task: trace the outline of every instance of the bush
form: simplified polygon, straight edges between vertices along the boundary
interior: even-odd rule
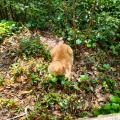
[[[0,23],[0,40],[1,42],[3,38],[9,36],[13,34],[13,32],[18,31],[16,30],[21,30],[22,28],[23,27],[19,27],[16,22],[12,21],[10,21],[2,20]]]
[[[25,59],[28,58],[33,55],[36,56],[50,57],[49,56],[49,51],[46,50],[44,45],[43,45],[41,41],[37,40],[24,38],[21,43],[19,49],[20,56],[21,54]]]
[[[120,8],[120,1],[118,0],[110,1],[112,0],[99,1],[101,0],[95,1],[95,0],[73,1],[57,1],[57,0],[50,2],[52,1],[46,0],[47,1],[39,0],[31,0],[28,2],[23,0],[14,2],[14,0],[10,0],[6,1],[1,2],[1,7],[3,11],[3,13],[0,9],[1,17],[0,19],[11,19],[15,21],[19,21],[25,23],[29,28],[33,27],[37,27],[43,29],[48,29],[60,34],[72,45],[75,44],[75,42],[73,42],[74,36],[73,23],[73,19],[76,24],[76,44],[80,45],[83,41],[87,46],[88,47],[95,47],[98,45],[103,48],[112,48],[113,54],[118,54],[120,48],[118,48],[117,44],[120,44],[119,40],[120,38],[120,18],[119,14]],[[75,2],[75,11],[74,10],[73,2]],[[74,13],[75,12],[75,20],[73,16],[73,15]]]
[[[104,105],[99,109],[94,111],[94,115],[97,116],[101,114],[106,115],[104,114],[118,113],[120,112],[120,97],[119,97],[115,95],[116,96],[112,96],[110,99],[110,102]]]

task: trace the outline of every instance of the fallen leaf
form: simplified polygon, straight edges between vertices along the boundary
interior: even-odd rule
[[[98,98],[102,97],[103,96],[99,93],[97,93],[96,96]]]
[[[90,54],[88,52],[84,52],[85,56],[88,56]]]
[[[60,109],[60,106],[57,104],[55,104],[54,107],[56,110]]]
[[[94,71],[94,73],[95,75],[99,75],[99,72],[98,71]]]
[[[10,84],[10,80],[9,79],[5,79],[5,85],[6,85]]]
[[[89,102],[85,100],[84,109],[85,110],[88,108],[89,104]]]
[[[31,90],[29,91],[21,91],[20,90],[19,95],[28,94],[29,94],[33,91]]]
[[[55,111],[54,110],[53,115],[60,116],[62,115],[57,111]]]
[[[113,71],[116,71],[116,68],[111,67],[112,72]]]
[[[98,100],[98,102],[105,102],[106,100],[106,98],[104,97],[100,97]]]
[[[96,59],[99,63],[100,60],[100,57],[96,57]]]
[[[6,86],[0,86],[0,92],[4,91],[5,87]]]

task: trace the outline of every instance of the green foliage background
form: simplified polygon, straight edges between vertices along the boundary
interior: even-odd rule
[[[18,51],[13,50],[14,56],[10,55],[13,57],[18,54],[20,57],[17,62],[13,63],[10,68],[10,74],[11,76],[10,81],[11,83],[18,79],[18,80],[23,77],[25,81],[29,83],[26,88],[30,91],[31,96],[31,89],[33,94],[38,94],[40,98],[36,100],[37,102],[33,113],[30,117],[34,119],[43,119],[58,118],[52,115],[49,110],[59,110],[61,113],[60,117],[64,117],[64,119],[71,119],[74,117],[85,117],[89,116],[86,110],[80,111],[79,107],[82,106],[82,101],[86,101],[81,91],[82,89],[88,94],[94,95],[92,89],[101,84],[102,88],[100,92],[104,95],[107,93],[111,93],[115,94],[110,99],[109,103],[104,104],[100,109],[96,108],[89,108],[88,111],[93,112],[95,116],[102,114],[106,114],[120,112],[120,92],[117,88],[118,73],[120,48],[120,0],[52,0],[1,0],[0,3],[0,43],[5,37],[9,37],[11,35],[20,42]],[[59,76],[59,78],[54,77],[46,73],[47,68],[49,63],[49,53],[41,42],[33,37],[29,38],[21,38],[13,33],[16,32],[20,32],[22,24],[26,25],[28,29],[29,28],[37,28],[45,30],[49,30],[56,34],[61,35],[73,48],[76,45],[78,51],[85,46],[81,46],[85,44],[89,48],[96,48],[91,52],[96,51],[92,54],[88,55],[82,56],[80,60],[84,62],[79,63],[81,67],[80,70],[81,74],[76,82],[70,82],[65,80],[64,76]],[[5,84],[4,77],[0,74],[0,86]],[[8,106],[12,106],[15,102],[12,100],[7,100],[4,102],[9,103]],[[108,53],[110,52],[118,56],[114,56]],[[90,74],[86,73],[91,70]],[[74,36],[76,30],[76,37]],[[60,94],[58,90],[61,90]],[[74,26],[76,23],[76,28]],[[65,87],[68,89],[63,89]],[[35,85],[35,89],[33,88]]]
[[[113,54],[119,55],[120,45],[120,40],[119,42],[120,36],[120,1],[118,0],[85,0],[83,1],[79,0],[75,1],[69,0],[52,0],[54,1],[48,0],[4,0],[0,2],[0,19],[13,20],[13,21],[25,23],[29,28],[33,27],[37,27],[43,29],[47,29],[53,31],[62,35],[68,42],[72,44],[74,39],[73,34],[74,33],[73,28],[73,2],[75,2],[75,20],[77,28],[76,29],[76,44],[80,45],[83,40],[86,43],[87,47],[91,47],[95,48],[98,44],[99,45],[103,48],[108,48],[112,50]],[[89,24],[90,20],[92,21],[92,24],[89,26]],[[86,33],[88,26],[90,27],[89,28],[89,29],[86,35]],[[94,6],[94,11],[93,9]]]

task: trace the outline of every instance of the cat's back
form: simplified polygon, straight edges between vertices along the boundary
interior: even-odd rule
[[[61,43],[61,44],[56,45],[51,51],[52,60],[56,61],[54,60],[60,60],[69,59],[71,62],[71,60],[73,57],[73,52],[70,46],[66,44]]]
[[[61,54],[59,53],[63,54],[66,53],[68,49],[71,49],[69,45],[61,43],[61,44],[56,45],[51,51],[52,52]]]

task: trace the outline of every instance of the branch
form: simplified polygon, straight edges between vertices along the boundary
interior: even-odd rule
[[[29,106],[26,106],[24,111],[25,112],[21,114],[12,118],[6,119],[9,120],[13,120],[24,116],[27,115],[29,110],[33,111],[32,110]]]
[[[75,55],[76,53],[77,48],[76,45],[76,25],[75,18],[75,14],[76,10],[75,12],[76,7],[75,4],[76,0],[73,0],[73,23],[74,35],[74,43]]]
[[[86,31],[85,34],[84,40],[82,42],[80,48],[80,52],[81,50],[83,45],[85,40],[86,40],[88,33],[89,30],[91,25],[92,25],[92,18],[96,5],[96,0],[91,10],[91,14],[88,26]]]
[[[63,13],[64,11],[61,7],[58,7]]]

